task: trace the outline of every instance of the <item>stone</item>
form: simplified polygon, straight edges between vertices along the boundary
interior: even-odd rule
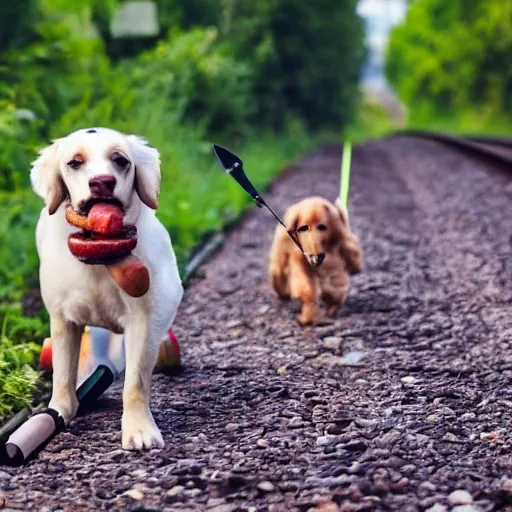
[[[165,501],[169,503],[170,502],[180,501],[181,496],[185,490],[184,486],[178,485],[176,485],[168,491],[165,495]]]
[[[463,505],[459,505],[452,508],[451,512],[481,512],[481,508],[476,506],[472,504],[467,504]]]
[[[463,505],[472,503],[473,499],[471,495],[468,491],[460,489],[461,490],[456,490],[449,494],[448,499],[451,505]]]
[[[134,500],[139,501],[143,500],[144,496],[144,495],[140,490],[136,489],[130,489],[123,494],[127,496],[128,496]]]
[[[260,491],[267,492],[273,492],[275,489],[275,487],[271,482],[267,481],[263,481],[259,483],[258,483],[257,487]]]
[[[446,506],[443,505],[438,503],[439,504],[435,504],[427,509],[426,510],[425,512],[447,512],[447,510]]]
[[[333,336],[328,336],[323,339],[323,344],[325,348],[332,350],[338,350],[341,346],[343,340],[339,337]]]

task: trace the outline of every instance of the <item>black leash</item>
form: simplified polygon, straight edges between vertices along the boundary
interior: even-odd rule
[[[292,240],[303,253],[305,253],[296,235],[288,230],[284,223],[265,201],[258,192],[245,174],[243,167],[243,163],[241,159],[233,153],[219,145],[213,144],[213,150],[221,166],[227,174],[231,175],[240,186],[255,200],[258,207],[266,207],[278,223],[282,225]]]

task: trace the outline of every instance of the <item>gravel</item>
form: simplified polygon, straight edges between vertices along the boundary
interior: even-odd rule
[[[363,144],[354,149],[350,213],[354,230],[359,234],[365,254],[366,271],[355,278],[347,304],[330,324],[302,329],[295,320],[298,304],[278,301],[269,291],[266,274],[267,258],[275,223],[264,210],[252,209],[192,283],[179,313],[175,331],[182,347],[184,371],[176,376],[155,375],[151,405],[166,442],[166,448],[141,454],[120,451],[121,384],[115,384],[86,416],[78,418],[25,467],[0,469],[0,499],[7,509],[66,511],[98,510],[328,512],[381,510],[447,512],[499,511],[512,506],[512,447],[508,433],[512,418],[512,323],[512,250],[511,243],[512,193],[509,177],[440,144],[402,137]],[[280,214],[288,205],[308,195],[318,194],[334,200],[338,191],[340,148],[327,146],[292,166],[267,194],[268,201]],[[258,169],[246,169],[253,176]]]

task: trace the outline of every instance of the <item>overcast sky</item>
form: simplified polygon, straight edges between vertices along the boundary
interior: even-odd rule
[[[359,0],[358,6],[357,8],[358,14],[365,17],[372,16],[388,18],[392,25],[393,24],[399,23],[404,17],[406,10],[406,4],[405,0]]]

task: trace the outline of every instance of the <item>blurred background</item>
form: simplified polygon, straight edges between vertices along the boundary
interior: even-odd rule
[[[200,241],[237,217],[249,203],[248,197],[222,173],[210,150],[213,141],[237,151],[244,161],[246,170],[257,186],[265,187],[285,164],[324,142],[359,141],[405,126],[424,127],[454,131],[508,133],[512,95],[512,2],[481,0],[251,0],[167,0],[145,1],[99,0],[20,0],[0,3],[0,317],[0,420],[35,397],[39,376],[35,370],[40,343],[48,333],[47,317],[38,294],[38,261],[33,234],[42,203],[29,188],[29,169],[38,149],[78,128],[105,126],[144,136],[161,152],[163,182],[158,215],[171,234],[182,270]]]

